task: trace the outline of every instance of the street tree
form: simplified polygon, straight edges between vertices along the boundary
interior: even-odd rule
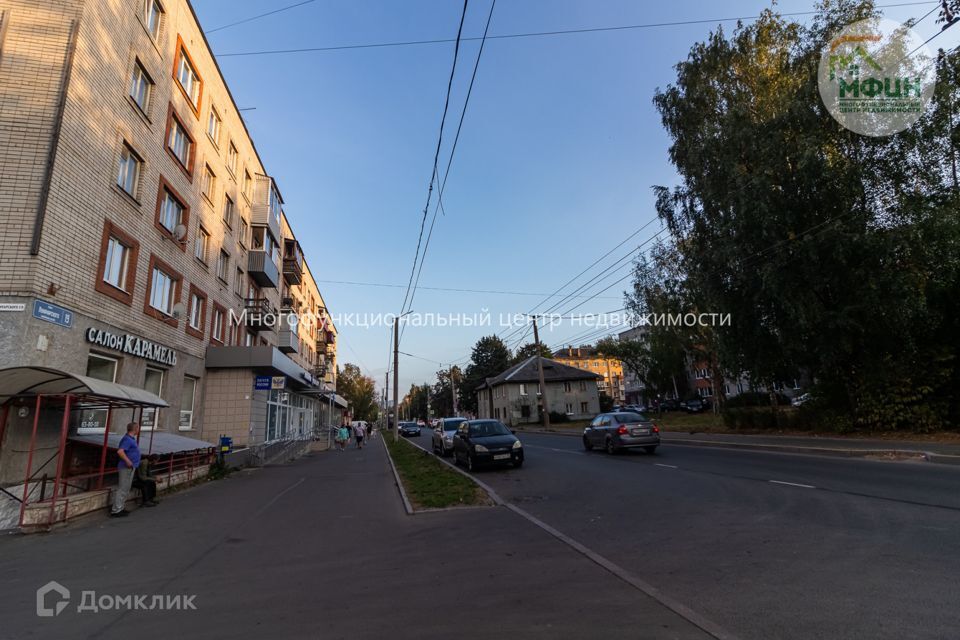
[[[511,361],[511,365],[518,364],[531,357],[538,354],[545,358],[552,358],[553,354],[547,346],[541,343],[538,351],[537,343],[531,342],[519,347],[516,351]]]
[[[352,417],[356,420],[373,421],[377,419],[379,411],[376,394],[375,382],[371,377],[363,375],[358,365],[347,363],[338,368],[337,387],[337,393],[342,396],[348,401]]]
[[[464,379],[460,389],[461,407],[472,413],[477,413],[476,389],[489,377],[495,376],[507,369],[511,363],[510,350],[498,335],[482,337],[475,345],[472,351],[470,364],[466,368]]]

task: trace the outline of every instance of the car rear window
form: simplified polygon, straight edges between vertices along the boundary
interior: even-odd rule
[[[644,415],[638,412],[625,412],[623,413],[616,414],[617,421],[621,423],[631,423],[648,421],[648,418]]]

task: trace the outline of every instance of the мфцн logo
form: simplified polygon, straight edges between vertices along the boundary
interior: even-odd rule
[[[924,112],[934,89],[936,74],[932,59],[920,38],[905,25],[885,19],[873,18],[851,24],[829,42],[821,57],[818,81],[821,97],[833,117],[845,127],[863,135],[884,136],[899,132],[914,124]]]

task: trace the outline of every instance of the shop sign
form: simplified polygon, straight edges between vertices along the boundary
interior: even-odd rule
[[[177,355],[174,349],[128,334],[116,334],[91,327],[86,331],[86,340],[91,343],[135,356],[170,366],[175,366],[177,362]]]
[[[69,328],[73,326],[73,312],[63,307],[47,302],[40,300],[35,300],[33,310],[33,316],[38,319],[65,327]]]

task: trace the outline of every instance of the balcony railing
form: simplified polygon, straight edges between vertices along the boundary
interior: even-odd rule
[[[273,324],[276,320],[276,310],[267,298],[249,298],[245,300],[246,324],[247,329],[255,332],[273,328]]]
[[[248,274],[260,287],[277,288],[279,283],[279,275],[278,270],[271,257],[266,251],[260,250],[250,250],[248,253]]]
[[[303,254],[297,241],[292,239],[287,239],[284,243],[283,276],[287,284],[298,285],[302,283],[303,265]]]
[[[295,330],[287,329],[283,329],[279,332],[278,339],[278,349],[282,352],[289,354],[296,353],[298,352],[298,337]]]

